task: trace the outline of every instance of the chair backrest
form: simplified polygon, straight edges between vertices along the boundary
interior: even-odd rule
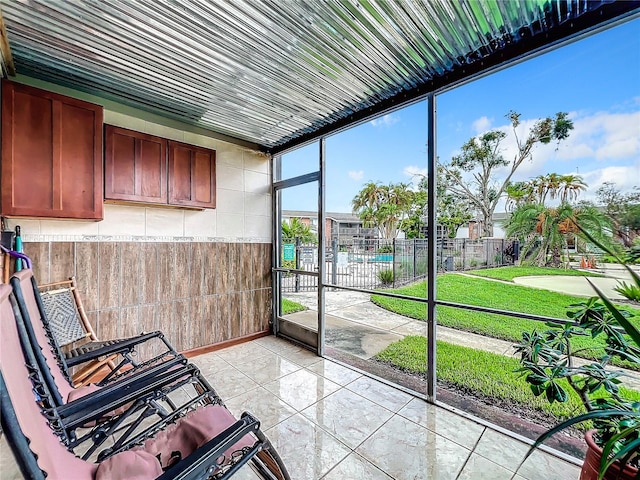
[[[87,338],[89,332],[85,331],[85,326],[82,320],[80,312],[76,302],[75,288],[71,280],[49,285],[43,285],[39,287],[40,294],[42,302],[51,332],[60,346],[62,347]]]
[[[58,405],[63,405],[73,389],[70,377],[60,348],[51,334],[47,331],[45,323],[47,322],[37,286],[31,270],[27,269],[14,273],[10,281],[18,305],[31,342],[32,349],[37,359],[40,371],[54,399]]]
[[[30,361],[25,354],[32,354],[30,342],[20,340],[19,328],[24,328],[20,311],[11,293],[11,288],[6,285],[0,285],[0,388],[2,413],[1,418],[10,441],[11,447],[26,478],[44,478],[45,474],[49,478],[71,478],[79,480],[92,480],[97,467],[76,457],[64,447],[50,426],[35,398],[33,378],[40,385],[44,381],[41,377],[33,356]],[[18,426],[10,424],[17,422]]]

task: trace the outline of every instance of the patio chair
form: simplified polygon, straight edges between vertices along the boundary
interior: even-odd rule
[[[114,340],[90,342],[63,352],[58,336],[67,344],[69,338],[78,338],[80,334],[74,335],[70,330],[84,331],[72,291],[61,289],[53,293],[41,294],[32,271],[28,268],[14,274],[10,280],[16,294],[24,317],[28,313],[29,319],[33,324],[34,341],[41,346],[49,345],[51,352],[46,348],[45,355],[52,353],[53,357],[49,359],[58,363],[66,380],[73,385],[75,378],[79,378],[78,386],[85,385],[92,375],[106,363],[119,356],[120,362],[111,369],[108,374],[96,384],[101,386],[122,377],[164,362],[183,358],[166,339],[163,333],[159,331],[141,334],[135,337]],[[163,346],[163,352],[143,362],[135,362],[134,357],[137,347],[152,341]],[[74,367],[79,367],[79,371],[72,376],[69,370]],[[51,318],[47,313],[54,313]]]
[[[90,440],[94,443],[84,452],[85,459],[98,450],[108,437],[118,433],[117,445],[126,442],[137,426],[152,417],[169,418],[177,406],[168,395],[179,387],[187,386],[197,381],[197,370],[193,365],[189,365],[183,356],[177,355],[137,371],[118,375],[106,384],[93,384],[74,388],[63,356],[59,347],[46,330],[44,320],[41,316],[42,309],[38,304],[38,291],[31,271],[27,269],[14,274],[10,281],[25,329],[25,342],[30,343],[39,371],[43,378],[50,396],[50,410],[55,412],[57,426],[71,448],[82,448],[83,443]],[[123,349],[101,348],[81,356],[90,362],[106,353],[116,353],[128,350],[129,344]],[[82,427],[91,427],[87,433],[77,435],[76,430]],[[200,391],[205,391],[209,385],[199,386]],[[103,456],[110,454],[111,450],[102,452]],[[126,429],[122,430],[124,424],[128,425]]]
[[[45,328],[58,344],[66,364],[70,371],[73,384],[78,387],[87,384],[94,376],[108,368],[109,373],[101,380],[106,383],[116,374],[126,368],[138,369],[141,365],[135,360],[142,343],[153,344],[163,350],[162,354],[153,356],[144,363],[153,363],[159,359],[177,355],[175,351],[160,332],[154,332],[152,338],[140,337],[146,341],[136,344],[127,350],[105,355],[89,362],[83,361],[89,353],[106,347],[115,348],[127,342],[132,339],[124,339],[99,341],[85,313],[75,282],[75,276],[68,280],[38,286],[42,308],[42,316],[45,321]],[[71,367],[82,364],[74,370]]]
[[[22,315],[8,286],[0,285],[0,418],[10,446],[25,478],[50,479],[106,480],[123,478],[132,479],[181,479],[230,478],[243,465],[251,460],[255,470],[265,479],[289,480],[289,476],[277,455],[259,429],[259,422],[249,414],[243,414],[240,420],[236,420],[221,403],[212,403],[184,412],[161,430],[145,430],[137,442],[119,450],[102,463],[96,464],[74,456],[59,440],[66,440],[53,428],[59,420],[55,411],[45,409],[51,398],[26,330]]]

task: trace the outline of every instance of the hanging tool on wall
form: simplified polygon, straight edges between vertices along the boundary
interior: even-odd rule
[[[20,226],[15,226],[15,251],[20,252],[18,253],[23,253],[23,247],[21,235],[21,230]],[[15,262],[15,271],[17,272],[22,270],[22,266],[23,264],[21,259],[17,258]]]
[[[12,250],[14,246],[15,232],[12,230],[7,230],[6,227],[4,217],[1,220],[1,233],[0,244],[7,250]],[[10,274],[10,268],[11,260],[9,255],[3,253],[2,256],[3,263],[2,274],[2,279],[3,283],[8,283]]]

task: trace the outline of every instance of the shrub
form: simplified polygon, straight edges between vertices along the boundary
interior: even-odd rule
[[[376,253],[392,253],[393,251],[393,246],[391,245],[383,245],[377,249]]]
[[[624,297],[629,300],[636,301],[640,302],[640,287],[633,284],[628,284],[623,281],[618,284],[614,289],[617,292]]]
[[[394,279],[394,273],[392,269],[385,269],[378,271],[378,277],[381,282],[385,285],[389,285],[393,283]]]

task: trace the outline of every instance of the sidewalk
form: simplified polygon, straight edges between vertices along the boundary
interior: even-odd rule
[[[426,323],[385,310],[371,302],[368,294],[348,291],[326,291],[325,296],[326,310],[325,321],[325,337],[328,345],[364,359],[369,359],[392,343],[408,335],[426,335]],[[507,356],[514,356],[513,342],[493,338],[438,325],[437,330],[438,340],[457,345],[463,346]],[[309,310],[288,315],[287,319],[314,329],[317,325],[317,294],[313,292],[301,292],[299,293],[287,293],[285,297],[310,308]],[[625,386],[640,391],[640,373],[620,368],[626,374],[619,378]],[[586,296],[587,288],[582,289]],[[585,360],[583,364],[590,363]]]

